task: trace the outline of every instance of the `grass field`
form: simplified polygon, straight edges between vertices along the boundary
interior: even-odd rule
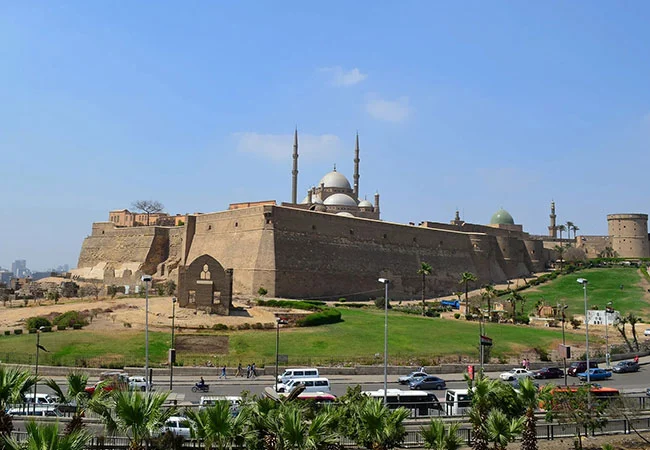
[[[588,307],[597,306],[603,310],[608,301],[612,301],[614,308],[623,314],[631,312],[641,316],[650,316],[650,303],[644,299],[644,289],[640,286],[641,275],[638,269],[618,267],[616,268],[599,268],[583,270],[576,273],[562,276],[551,282],[541,285],[534,289],[521,291],[527,300],[525,307],[531,313],[537,300],[542,299],[549,305],[555,305],[562,302],[570,306],[567,310],[567,315],[584,315],[584,295],[582,285],[576,282],[579,277],[588,279],[587,291]]]
[[[382,309],[343,309],[343,322],[319,327],[282,329],[280,333],[280,354],[288,355],[290,364],[380,364],[383,360],[384,317]],[[442,361],[457,361],[462,357],[474,360],[478,359],[478,323],[452,319],[429,318],[390,311],[389,316],[389,359],[392,364],[430,364]],[[631,268],[586,269],[575,274],[566,275],[541,286],[521,292],[528,299],[524,307],[531,312],[536,301],[541,298],[551,305],[561,302],[569,304],[569,315],[584,315],[583,287],[575,281],[580,277],[588,278],[588,303],[603,308],[607,301],[613,300],[615,308],[624,314],[632,310],[642,317],[650,314],[650,309],[639,284],[641,276],[638,270]],[[46,364],[99,367],[118,367],[126,365],[144,365],[144,333],[122,329],[113,332],[101,332],[86,330],[71,330],[41,334],[41,343],[49,352],[40,352],[40,363]],[[254,362],[259,366],[275,363],[275,330],[244,330],[218,333],[229,335],[229,354],[219,355],[209,348],[198,354],[179,353],[177,359],[183,365],[204,364],[209,360],[216,365],[236,366],[240,362],[245,365]],[[519,325],[488,323],[486,333],[495,340],[490,355],[503,361],[518,360],[522,352],[537,348],[550,352],[561,342],[561,330],[557,328],[543,328]],[[36,335],[28,334],[17,336],[0,336],[0,361],[34,364]],[[150,362],[154,367],[165,364],[170,341],[170,333],[150,332]],[[582,345],[584,337],[582,329],[567,331],[567,343]],[[592,335],[593,346],[602,345],[601,339]]]
[[[381,363],[383,356],[383,311],[377,310],[343,309],[344,322],[319,327],[282,329],[280,335],[280,353],[288,355],[291,364],[310,364]],[[456,360],[461,354],[476,359],[478,352],[478,323],[416,316],[390,312],[389,317],[389,355],[392,363],[433,363],[439,360]],[[50,352],[40,352],[40,363],[79,366],[101,366],[144,365],[144,333],[129,331],[110,334],[79,330],[41,334],[41,342]],[[210,359],[215,365],[226,364],[230,366],[255,362],[259,365],[273,364],[275,357],[275,330],[230,331],[230,350],[228,355],[216,355],[207,350],[201,354],[178,354],[178,360],[184,364],[203,364]],[[487,324],[487,334],[495,340],[491,356],[517,359],[522,351],[536,347],[551,350],[561,341],[561,331],[552,329],[496,324]],[[36,335],[0,336],[0,360],[33,365]],[[153,366],[165,363],[170,337],[167,333],[150,332],[150,360]],[[568,342],[582,342],[582,334],[568,333]]]

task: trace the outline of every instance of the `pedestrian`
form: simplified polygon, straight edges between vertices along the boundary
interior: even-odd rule
[[[226,366],[224,365],[221,371],[221,374],[219,378],[227,379],[226,374]]]
[[[521,367],[525,369],[526,367],[526,360],[527,359],[523,358],[521,363]]]
[[[252,363],[251,368],[251,374],[254,379],[255,377],[256,379],[257,375],[255,367],[255,363]]]
[[[241,363],[238,363],[237,371],[236,372],[235,376],[237,377],[241,377],[243,376],[242,371],[242,367]]]
[[[251,368],[250,364],[248,364],[246,370],[246,375],[247,373],[246,377],[249,378],[251,377]]]
[[[419,368],[419,372],[423,372],[423,373],[425,372],[425,368],[426,367],[422,366]]]
[[[528,370],[530,369],[530,362],[528,358],[526,358],[525,361],[525,369]]]
[[[639,356],[637,355],[635,355],[633,361],[636,363],[640,362],[639,361]]]

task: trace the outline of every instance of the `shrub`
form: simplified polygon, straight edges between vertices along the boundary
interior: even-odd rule
[[[455,319],[459,319],[461,316],[461,314],[459,313],[454,313],[454,317]]]
[[[341,321],[341,312],[338,310],[333,308],[311,314],[297,321],[297,325],[301,327],[314,326],[326,324],[336,323]]]
[[[320,310],[326,303],[318,301],[290,300],[264,300],[258,299],[256,303],[260,306],[265,306],[286,308],[308,310]]]
[[[229,329],[227,325],[219,323],[212,325],[212,329],[216,331],[224,331]]]
[[[38,329],[41,327],[51,327],[52,323],[46,318],[44,317],[38,316],[36,317],[31,317],[27,319],[26,325],[28,329]]]
[[[238,329],[241,330],[249,330],[251,327],[252,326],[248,323],[245,323],[238,325]]]
[[[29,330],[28,328],[28,333],[31,334],[35,334],[37,332],[36,328],[30,328]]]
[[[261,287],[258,290],[258,295],[263,296],[265,296],[268,292],[267,288]]]
[[[343,303],[345,304],[338,303],[334,303],[334,306],[337,307],[359,308],[363,308],[367,306],[366,304],[358,303]]]
[[[125,328],[130,328],[132,327],[131,323],[127,322],[124,322],[123,324]]]
[[[66,326],[60,325],[58,327],[57,325],[57,330],[60,331],[62,331],[66,329]]]
[[[346,302],[346,298],[339,298],[338,300],[340,303],[344,303]]]
[[[23,330],[21,329],[15,329],[14,332],[15,335],[19,335],[23,334]]]
[[[45,332],[51,332],[52,330],[52,326],[43,326],[42,330],[40,331]]]
[[[520,315],[516,315],[515,320],[514,318],[515,323],[519,323],[528,325],[530,322],[530,318],[524,314],[518,314]]]
[[[10,335],[11,331],[9,330],[5,330],[4,333],[6,336]]]
[[[155,287],[157,295],[160,296],[166,295],[165,294],[165,286],[162,284],[157,284]]]
[[[259,323],[254,323],[252,326],[253,329],[257,329],[260,330],[264,328],[263,324],[258,322]]]
[[[66,327],[72,327],[75,329],[79,329],[84,326],[88,325],[88,320],[82,314],[77,311],[68,311],[54,318],[53,323],[58,326],[62,325]],[[80,328],[75,328],[74,325],[80,325]]]
[[[72,327],[74,330],[78,330],[82,329],[82,325],[78,323],[76,323],[72,325]]]

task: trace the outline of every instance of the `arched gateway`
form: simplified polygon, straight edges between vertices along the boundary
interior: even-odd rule
[[[178,301],[180,307],[195,308],[222,315],[228,315],[232,304],[232,269],[226,269],[213,257],[204,254],[198,257],[188,265],[179,267]]]

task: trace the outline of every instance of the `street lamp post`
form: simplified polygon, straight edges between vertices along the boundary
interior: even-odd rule
[[[566,353],[565,328],[565,311],[569,306],[565,304],[560,305],[558,304],[559,309],[561,305],[562,336],[563,356],[564,378],[564,383],[566,387],[568,385],[567,374],[567,362]]]
[[[586,346],[586,368],[588,391],[588,403],[589,411],[591,408],[591,400],[590,370],[589,340],[588,316],[587,293],[587,288],[588,280],[584,278],[578,278],[577,281],[578,283],[582,284],[583,288],[584,298],[585,320]]]
[[[606,368],[609,369],[610,367],[610,363],[611,359],[609,345],[608,336],[609,316],[610,312],[612,309],[612,301],[611,301],[606,304],[605,313],[605,322],[606,330],[605,328],[606,348]]]
[[[149,342],[148,323],[149,301],[149,284],[152,280],[152,277],[149,275],[143,275],[141,279],[145,284],[145,391],[149,392],[150,388],[149,373]]]
[[[39,351],[41,347],[40,342],[40,334],[44,327],[42,326],[36,330],[37,335],[36,348],[35,373],[34,386],[34,395],[33,401],[34,403],[33,408],[34,414],[36,414],[37,394],[38,371],[39,359]]]
[[[287,320],[282,318],[276,318],[276,350],[275,373],[275,391],[277,392],[278,377],[279,363],[279,337],[280,333],[279,332],[281,324],[288,324]]]
[[[175,305],[177,301],[177,297],[172,297],[172,318],[171,341],[171,345],[169,358],[170,370],[170,392],[173,388],[173,369],[175,362],[175,349],[174,336],[175,328],[174,324],[175,320]]]
[[[388,353],[388,290],[389,285],[390,281],[386,278],[379,278],[378,281],[383,284],[385,288],[384,305],[385,321],[384,326],[384,378],[383,382],[384,396],[383,400],[385,405],[387,405],[387,375]]]

